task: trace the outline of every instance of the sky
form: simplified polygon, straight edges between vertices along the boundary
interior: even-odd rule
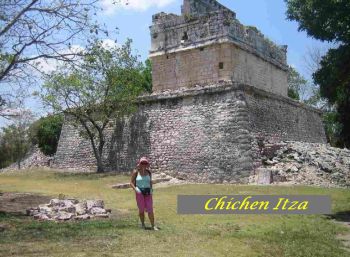
[[[232,10],[236,13],[236,18],[243,24],[257,27],[264,35],[279,45],[288,45],[287,62],[308,79],[312,79],[304,64],[304,58],[310,48],[316,47],[326,49],[329,45],[313,39],[304,32],[298,32],[298,23],[286,20],[286,5],[284,0],[219,0],[220,3]],[[100,23],[105,23],[108,29],[111,30],[118,28],[117,38],[106,38],[106,40],[116,39],[118,43],[122,44],[128,38],[133,39],[133,47],[143,61],[147,58],[151,43],[149,28],[152,21],[152,15],[156,13],[161,12],[180,14],[182,4],[183,0],[120,0],[121,4],[113,4],[114,0],[101,0],[101,6],[105,9],[98,14],[97,19]],[[45,114],[46,110],[37,100],[31,99],[27,99],[27,107],[32,109],[39,115]],[[0,118],[0,127],[9,123]]]

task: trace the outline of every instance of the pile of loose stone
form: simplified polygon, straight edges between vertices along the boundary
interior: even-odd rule
[[[50,163],[52,162],[53,158],[54,157],[47,156],[41,152],[37,145],[36,145],[32,147],[32,148],[26,155],[21,163],[20,168],[23,170],[40,167],[50,167]],[[0,170],[0,172],[12,171],[13,170],[18,170],[18,166],[17,163],[14,163],[9,166]]]
[[[27,215],[35,217],[33,219],[44,220],[62,221],[73,220],[84,220],[96,217],[104,218],[108,218],[111,211],[110,209],[104,209],[104,204],[103,200],[85,200],[81,201],[74,199],[63,199],[65,200],[57,199],[51,199],[49,204],[43,204],[36,207],[27,209]]]
[[[350,187],[350,150],[331,147],[326,144],[317,144],[297,142],[286,142],[277,149],[272,156],[265,156],[262,160],[264,166],[257,170],[260,172],[268,171],[271,175],[271,183],[279,184],[282,183],[298,184],[313,185],[329,187]]]

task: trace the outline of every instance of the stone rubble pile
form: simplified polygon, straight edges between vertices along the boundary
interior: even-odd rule
[[[286,142],[278,147],[272,155],[263,157],[262,159],[263,167],[259,168],[251,181],[256,181],[257,179],[258,173],[265,174],[265,182],[266,180],[266,174],[271,174],[271,178],[270,183],[278,184],[282,183],[297,184],[312,185],[330,187],[350,187],[350,150],[331,147],[325,144],[320,144],[300,142]]]
[[[84,220],[96,217],[101,218],[108,218],[111,211],[110,209],[104,209],[104,200],[87,200],[79,201],[75,199],[66,199],[62,200],[58,199],[51,199],[49,204],[43,204],[36,207],[27,209],[27,215],[32,216],[36,219],[41,220],[63,221],[72,220]]]
[[[41,152],[37,145],[35,145],[25,156],[23,161],[21,161],[20,166],[21,169],[25,170],[33,168],[42,167],[50,167],[50,164],[53,159],[53,157],[47,156]],[[18,166],[17,163],[14,163],[9,166],[3,169],[0,169],[0,172],[4,172],[14,170],[18,170]]]

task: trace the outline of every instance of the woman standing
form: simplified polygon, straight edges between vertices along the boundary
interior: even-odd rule
[[[149,168],[150,163],[146,157],[142,157],[138,162],[136,169],[132,172],[130,185],[134,190],[136,194],[136,200],[139,211],[139,215],[143,230],[145,227],[144,220],[145,218],[144,211],[146,210],[153,230],[159,230],[154,224],[153,202],[152,195],[153,191],[152,184],[152,175]]]

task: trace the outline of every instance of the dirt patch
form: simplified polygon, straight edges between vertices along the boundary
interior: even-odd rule
[[[328,218],[332,219],[334,222],[343,226],[348,229],[348,232],[340,234],[337,235],[337,239],[341,240],[344,246],[343,248],[348,251],[350,252],[350,211],[342,211],[344,212],[339,212],[332,215],[329,215]]]
[[[0,212],[2,212],[19,215],[26,215],[26,209],[37,206],[40,204],[43,204],[49,202],[53,197],[30,193],[15,193],[4,192],[0,193]]]
[[[349,252],[350,252],[350,232],[343,234],[339,234],[337,235],[337,239],[341,240],[344,246],[343,248]],[[335,221],[339,224],[343,226],[350,230],[350,222]]]

